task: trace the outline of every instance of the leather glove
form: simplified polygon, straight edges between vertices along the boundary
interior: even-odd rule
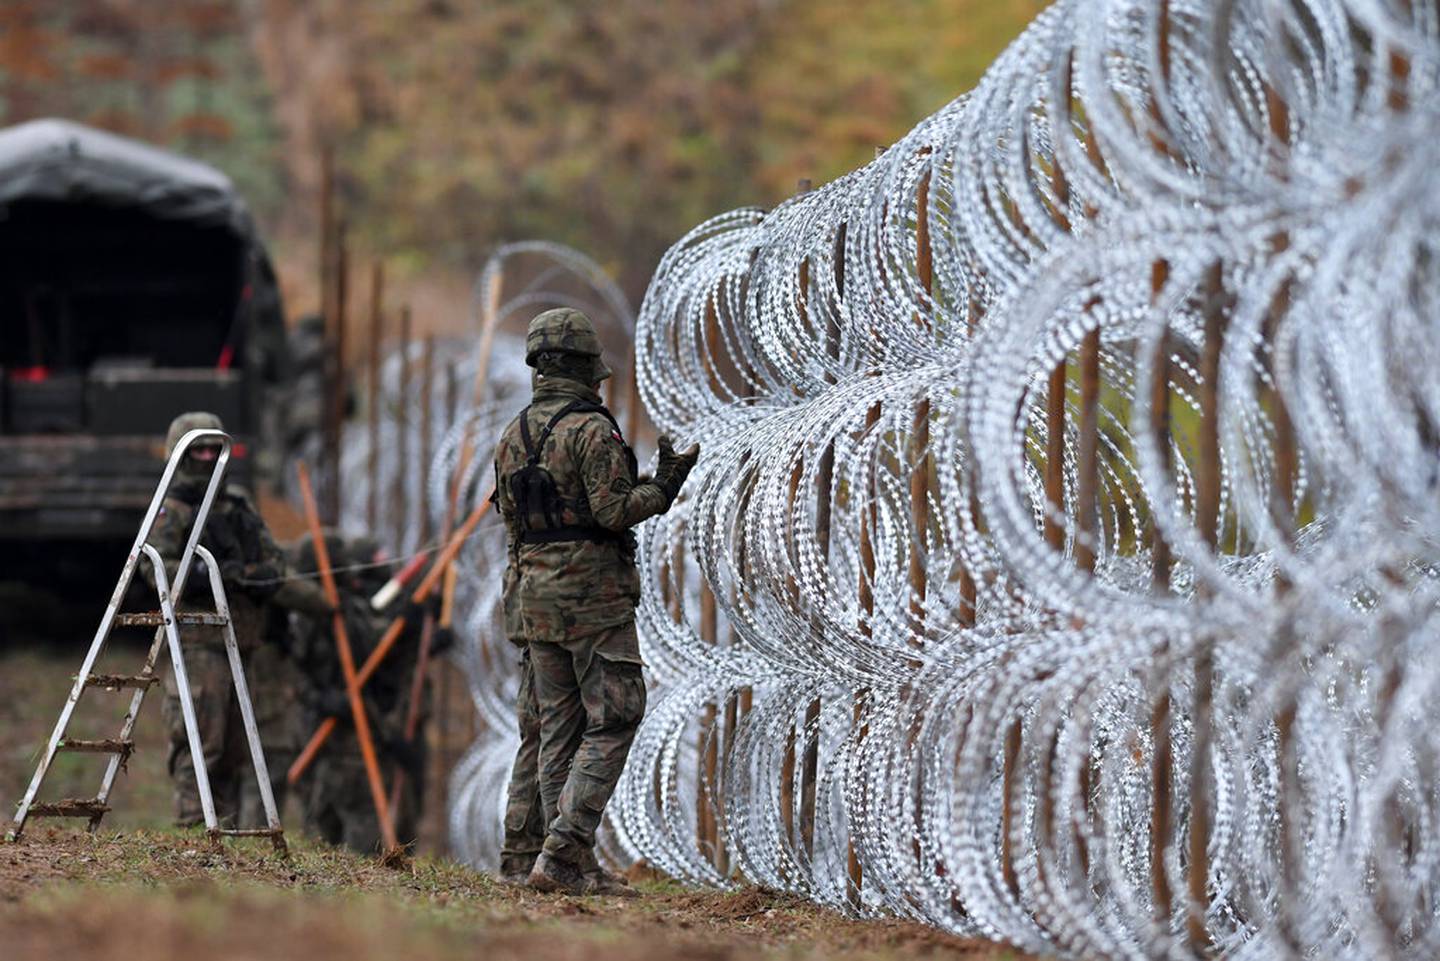
[[[219,562],[219,569],[222,580],[227,586],[227,591],[243,584],[246,578],[245,565],[239,560],[224,560]]]
[[[272,563],[262,561],[245,564],[241,569],[239,582],[248,596],[260,603],[270,600],[276,593],[282,584],[283,570]]]
[[[319,585],[309,580],[291,578],[281,583],[270,598],[273,603],[281,607],[314,618],[324,617],[333,614],[335,609]]]
[[[658,441],[658,456],[654,482],[661,488],[667,498],[667,508],[673,503],[699,456],[700,448],[698,443],[692,444],[687,450],[677,453],[674,449],[672,439],[667,435],[662,435]]]

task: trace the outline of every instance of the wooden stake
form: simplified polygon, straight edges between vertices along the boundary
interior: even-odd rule
[[[930,522],[930,477],[933,461],[930,451],[930,426],[931,406],[927,397],[916,405],[912,422],[912,469],[909,488],[911,517],[914,528],[914,542],[910,553],[908,569],[911,593],[910,612],[917,637],[924,637],[925,607],[928,587],[924,553],[928,541]],[[920,183],[917,199],[917,271],[920,284],[928,296],[933,291],[933,269],[928,207],[931,174],[927,171]],[[930,325],[927,317],[916,317],[920,325],[928,329]]]
[[[379,495],[379,437],[380,419],[379,404],[380,350],[383,338],[383,314],[382,310],[384,278],[382,261],[372,263],[369,342],[367,346],[367,415],[368,437],[366,518],[368,531],[374,532],[378,525]]]
[[[1046,452],[1044,478],[1047,509],[1044,524],[1044,537],[1047,544],[1058,552],[1064,548],[1065,530],[1060,518],[1064,510],[1065,397],[1067,382],[1067,366],[1063,358],[1052,371],[1049,378],[1046,407]]]
[[[332,575],[327,547],[310,481],[308,469],[302,462],[299,466],[299,481],[309,530],[313,543],[317,565],[327,599],[333,608],[332,625],[338,655],[345,679],[354,724],[381,833],[388,853],[399,848],[387,804],[380,770],[361,693],[361,683],[358,678],[341,607],[341,601]]]
[[[1170,399],[1172,372],[1170,333],[1167,329],[1160,337],[1152,363],[1154,367],[1151,395],[1151,425],[1162,469],[1168,470],[1171,458],[1171,432]],[[1151,522],[1152,540],[1152,580],[1155,590],[1161,593],[1169,593],[1172,561],[1170,551],[1158,524],[1152,516]],[[1169,264],[1160,259],[1152,264],[1152,296],[1157,302],[1169,277]],[[1152,515],[1156,509],[1152,504]]]
[[[723,801],[717,790],[717,774],[720,734],[716,729],[718,710],[713,702],[705,706],[701,727],[703,750],[697,819],[702,852],[718,867],[721,860],[718,810]],[[702,643],[715,647],[718,643],[718,613],[716,599],[708,583],[702,581],[699,632]]]
[[[1165,856],[1173,826],[1173,757],[1170,733],[1172,704],[1167,677],[1165,687],[1152,708],[1150,722],[1153,749],[1151,774],[1153,791],[1150,834],[1151,874],[1156,922],[1168,923],[1173,901],[1173,894],[1165,862]],[[1151,426],[1163,465],[1168,468],[1170,457],[1170,417],[1169,413],[1171,369],[1169,335],[1167,331],[1161,335],[1152,362],[1155,366],[1151,396]],[[1169,550],[1158,524],[1151,516],[1153,589],[1160,593],[1169,593],[1171,565]],[[1169,276],[1169,264],[1160,259],[1152,265],[1152,303],[1159,301]],[[1158,656],[1163,657],[1166,651],[1162,648]]]
[[[327,349],[326,354],[326,395],[322,437],[325,476],[323,489],[324,515],[330,524],[338,523],[341,503],[340,451],[347,396],[346,372],[348,293],[348,252],[344,222],[335,226],[333,289],[329,313],[325,316]]]
[[[1218,260],[1205,275],[1203,308],[1205,340],[1201,362],[1199,393],[1201,421],[1197,449],[1195,521],[1203,540],[1214,552],[1219,546],[1219,508],[1221,489],[1221,465],[1218,430],[1218,384],[1225,312],[1222,265]],[[1203,918],[1208,904],[1208,843],[1210,832],[1210,797],[1207,787],[1209,783],[1213,676],[1213,662],[1209,648],[1203,648],[1196,665],[1196,688],[1193,714],[1194,744],[1192,751],[1189,844],[1187,864],[1189,904],[1186,923],[1188,937],[1195,948],[1202,950],[1210,943]]]
[[[401,308],[399,344],[399,356],[400,360],[396,412],[396,456],[399,467],[395,473],[391,489],[392,545],[397,554],[402,554],[405,548],[405,536],[408,517],[409,498],[408,493],[409,470],[410,410],[409,406],[410,384],[410,348],[412,333],[412,320],[409,306]]]
[[[1077,423],[1076,482],[1075,508],[1076,512],[1074,558],[1078,568],[1093,572],[1096,562],[1097,539],[1100,533],[1098,519],[1098,456],[1099,436],[1098,423],[1100,388],[1100,332],[1098,327],[1086,334],[1081,342],[1078,361],[1080,384],[1080,397]]]
[[[433,419],[435,344],[435,335],[431,333],[425,336],[421,360],[420,389],[419,461],[417,474],[420,480],[419,519],[420,528],[419,543],[424,546],[430,543],[432,521],[426,494],[428,487],[426,480],[433,455]]]

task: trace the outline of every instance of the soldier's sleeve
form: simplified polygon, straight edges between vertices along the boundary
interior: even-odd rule
[[[257,593],[270,602],[282,608],[315,617],[328,615],[332,609],[318,582],[298,574],[290,565],[286,554],[276,541],[251,501],[245,497],[245,509],[251,511],[254,535],[258,543],[258,558],[246,565],[243,574],[245,580],[256,582]]]
[[[575,436],[579,475],[584,486],[592,513],[597,523],[612,531],[623,531],[654,515],[663,513],[667,506],[664,491],[652,482],[641,483],[632,472],[624,441],[606,418],[595,416],[587,419]]]
[[[271,599],[274,604],[297,613],[313,617],[327,617],[333,610],[321,587],[314,581],[301,577],[297,577],[292,570]]]
[[[172,499],[167,499],[163,502],[146,542],[158,551],[165,565],[167,581],[173,581],[189,532],[191,513],[185,504]],[[152,565],[145,558],[139,562],[141,574],[152,589],[157,587]]]

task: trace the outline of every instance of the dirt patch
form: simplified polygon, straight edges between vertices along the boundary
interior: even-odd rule
[[[419,857],[400,870],[338,850],[298,842],[289,860],[277,858],[263,844],[242,842],[217,851],[198,833],[163,831],[92,835],[55,829],[42,831],[17,845],[0,845],[0,939],[7,961],[39,961],[71,956],[102,961],[235,961],[260,957],[301,961],[364,961],[398,957],[446,961],[476,957],[538,961],[681,958],[720,961],[745,957],[875,959],[941,958],[988,961],[1021,957],[1007,949],[952,937],[909,923],[851,921],[787,895],[754,889],[731,892],[693,892],[665,883],[643,882],[641,899],[565,898],[514,888],[449,862]]]

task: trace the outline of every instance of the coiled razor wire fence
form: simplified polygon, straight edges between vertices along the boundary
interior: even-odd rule
[[[926,120],[869,166],[769,212],[742,210],[705,222],[665,255],[642,307],[635,341],[642,397],[657,428],[705,445],[684,501],[644,531],[642,637],[659,689],[612,809],[617,845],[680,879],[716,885],[744,878],[860,913],[892,912],[1039,952],[1079,957],[1433,957],[1437,950],[1437,735],[1433,722],[1440,452],[1440,233],[1440,9],[1430,2],[1063,0],[1041,14],[972,92]]]
[[[1433,958],[1439,948],[1435,633],[1440,462],[1440,250],[1440,12],[1431,0],[1062,0],[1041,14],[970,93],[934,115],[867,167],[768,212],[740,209],[697,226],[660,263],[634,331],[639,390],[657,428],[704,444],[704,455],[676,509],[643,528],[641,634],[655,690],[608,820],[607,853],[701,884],[763,883],[859,914],[893,913],[1047,954],[1078,957]],[[510,737],[509,668],[494,621],[503,549],[493,528],[465,552],[462,633],[480,640],[465,656],[486,730],[452,780],[451,838],[464,858],[493,864]],[[495,433],[522,404],[520,383],[484,396],[432,460],[433,493],[444,493],[469,423],[485,468]]]

